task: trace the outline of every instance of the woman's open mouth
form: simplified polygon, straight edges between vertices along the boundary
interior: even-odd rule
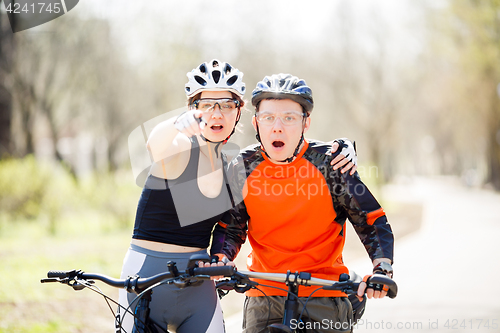
[[[222,131],[223,129],[223,125],[213,125],[210,127],[213,132],[218,133]]]

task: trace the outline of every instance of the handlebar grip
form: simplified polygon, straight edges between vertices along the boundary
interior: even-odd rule
[[[233,275],[235,270],[233,266],[214,266],[210,267],[202,267],[194,268],[193,271],[193,275],[199,275],[218,276],[223,276],[228,277]]]
[[[384,275],[380,274],[375,274],[371,276],[367,282],[377,284],[381,284],[385,285],[389,287],[389,289],[387,292],[387,296],[391,298],[395,298],[397,296],[398,288],[396,282],[390,278]]]
[[[47,273],[47,277],[50,278],[64,278],[69,277],[71,272],[75,272],[73,271],[50,271]]]

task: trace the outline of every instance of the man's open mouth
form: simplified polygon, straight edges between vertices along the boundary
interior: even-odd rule
[[[215,131],[220,131],[224,128],[223,127],[222,125],[215,125],[211,126],[211,129]]]
[[[273,147],[278,148],[280,148],[284,146],[286,144],[282,141],[277,140],[272,142]]]

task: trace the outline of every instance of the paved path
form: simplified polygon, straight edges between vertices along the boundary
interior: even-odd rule
[[[437,180],[417,179],[403,185],[386,186],[383,193],[387,200],[403,200],[411,202],[421,202],[424,208],[422,228],[417,232],[400,240],[396,238],[395,261],[395,278],[399,286],[399,293],[396,299],[370,300],[362,322],[357,325],[356,332],[372,332],[381,330],[395,332],[500,332],[500,283],[496,280],[500,275],[500,195],[489,191],[464,188],[453,179],[441,178]],[[228,333],[241,332],[241,312],[226,317],[226,328]],[[370,270],[370,261],[364,260],[346,264],[357,272],[366,272]],[[392,225],[398,221],[391,220]]]
[[[396,243],[395,258],[395,278],[400,289],[397,299],[372,300],[363,321],[359,326],[357,332],[374,332],[377,328],[396,332],[473,332],[500,332],[500,285],[497,279],[500,275],[499,247],[500,243],[500,195],[489,191],[465,188],[451,180],[431,181],[426,179],[411,183],[409,199],[422,201],[424,209],[423,225],[420,231]],[[390,198],[406,197],[400,186],[387,187],[385,193]]]

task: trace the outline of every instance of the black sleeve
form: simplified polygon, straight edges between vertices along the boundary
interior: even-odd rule
[[[248,217],[241,216],[234,208],[230,211],[226,212],[220,223],[216,225],[213,231],[211,251],[212,255],[219,253],[226,255],[230,260],[234,260],[238,253],[242,245],[245,242],[247,233],[247,225]]]
[[[225,213],[220,223],[216,225],[213,231],[212,239],[211,254],[221,253],[227,256],[229,260],[234,260],[242,245],[246,241],[247,233],[247,225],[249,218],[243,199],[243,187],[246,180],[246,171],[240,155],[228,165],[226,176],[226,183],[228,186],[233,208]]]
[[[350,221],[359,237],[372,261],[378,258],[387,258],[393,261],[393,254],[394,240],[392,230],[384,211],[367,187],[361,180],[357,172],[352,176],[347,173],[343,174],[338,170],[332,171],[331,178],[333,179],[332,190],[335,206],[340,207],[338,210],[338,218],[347,217]]]

